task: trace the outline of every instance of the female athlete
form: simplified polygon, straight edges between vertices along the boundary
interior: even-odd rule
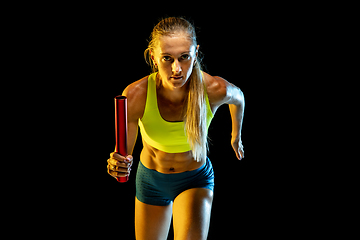
[[[200,59],[198,55],[199,47],[193,25],[183,18],[170,17],[162,20],[154,27],[148,47],[145,51],[145,58],[152,68],[153,73],[127,86],[123,93],[128,99],[128,152],[129,156],[122,156],[113,152],[108,160],[108,173],[114,177],[129,176],[133,160],[132,154],[137,137],[139,126],[142,137],[143,144],[136,176],[135,223],[135,232],[137,240],[167,239],[172,217],[173,221],[174,235],[176,240],[189,239],[202,240],[207,238],[209,228],[214,186],[214,175],[211,161],[207,157],[207,134],[209,125],[218,108],[224,104],[229,104],[232,122],[232,131],[231,144],[238,159],[245,157],[241,140],[241,133],[244,110],[244,95],[239,88],[220,77],[212,76],[202,71]]]

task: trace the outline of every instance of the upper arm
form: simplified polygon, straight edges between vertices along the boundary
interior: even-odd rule
[[[243,104],[244,100],[244,95],[240,88],[229,82],[228,82],[224,79],[223,79],[226,83],[226,96],[224,100],[224,103],[229,104],[239,105]]]
[[[127,112],[128,132],[127,139],[128,147],[127,145],[128,150],[128,154],[132,154],[135,144],[137,138],[138,130],[138,121],[143,115],[145,107],[146,102],[147,88],[147,77],[139,80],[133,83],[126,87],[122,94],[122,95],[127,97]]]
[[[213,109],[215,110],[219,107],[224,104],[232,104],[237,105],[241,104],[244,98],[242,91],[238,87],[224,79],[224,78],[216,76],[211,76],[208,74],[206,74],[207,91],[208,93],[210,104],[211,104]]]
[[[127,86],[123,92],[122,95],[127,97],[128,111],[128,122],[137,122],[139,118],[142,118],[144,111],[146,102],[147,90],[147,77],[144,78],[139,80]]]

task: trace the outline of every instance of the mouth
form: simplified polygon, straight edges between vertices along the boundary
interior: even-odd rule
[[[171,76],[172,79],[176,80],[180,80],[184,77],[180,76]]]

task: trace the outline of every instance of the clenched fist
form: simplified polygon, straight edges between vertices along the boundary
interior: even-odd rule
[[[112,176],[116,178],[119,177],[125,177],[130,175],[131,167],[133,163],[133,156],[130,155],[126,156],[122,156],[117,153],[113,152],[110,154],[110,158],[106,161],[108,162],[107,169],[108,173]]]

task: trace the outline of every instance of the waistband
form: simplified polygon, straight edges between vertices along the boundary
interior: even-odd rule
[[[161,173],[155,170],[147,168],[142,163],[140,159],[139,164],[142,168],[145,168],[147,172],[151,173],[152,176],[159,180],[165,180],[165,181],[169,179],[173,180],[180,179],[178,180],[184,179],[188,177],[191,177],[198,173],[203,171],[209,168],[211,165],[210,159],[207,157],[205,162],[198,168],[194,170],[182,172],[180,173],[173,173],[169,174]]]

